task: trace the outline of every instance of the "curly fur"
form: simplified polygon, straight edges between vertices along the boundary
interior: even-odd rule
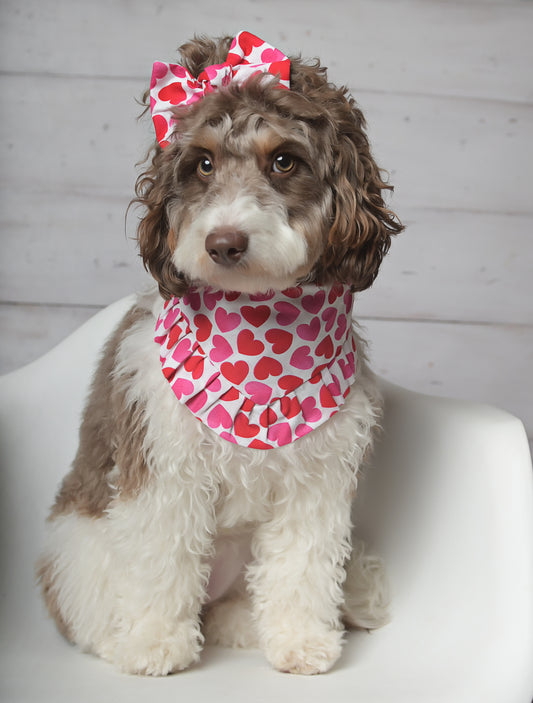
[[[230,646],[261,646],[268,660],[278,670],[309,674],[327,671],[340,656],[345,621],[350,626],[376,627],[386,619],[386,592],[381,561],[352,546],[350,511],[359,469],[369,450],[381,410],[379,393],[361,352],[361,372],[341,410],[324,425],[287,447],[266,451],[247,449],[226,442],[195,419],[176,399],[163,376],[153,339],[154,319],[162,298],[139,300],[107,343],[84,414],[77,456],[60,489],[48,523],[47,543],[37,569],[44,598],[61,631],[72,641],[130,673],[165,675],[196,663],[205,639]],[[177,110],[177,138],[164,150],[154,144],[151,160],[137,181],[137,202],[145,208],[137,230],[140,252],[164,299],[183,294],[193,284],[253,292],[308,282],[349,284],[355,292],[371,286],[393,235],[403,228],[384,202],[382,192],[389,189],[371,155],[363,115],[344,89],[329,84],[323,67],[292,58],[291,91],[279,90],[273,81],[255,77],[242,86],[229,85],[186,110]],[[206,250],[206,236],[225,227],[242,232],[250,242],[245,254],[232,266],[220,266]],[[224,61],[231,40],[199,38],[181,47],[182,61],[195,76],[207,65]],[[289,175],[273,172],[273,158],[287,153],[295,164]],[[209,177],[200,176],[197,163],[207,154],[216,167]]]
[[[177,110],[179,139],[170,147],[162,151],[157,144],[151,163],[139,178],[137,184],[137,201],[147,209],[138,229],[140,250],[145,264],[158,283],[164,298],[184,294],[190,283],[186,272],[180,270],[170,256],[176,244],[182,207],[187,208],[189,199],[204,201],[213,195],[203,193],[199,183],[191,183],[189,178],[191,151],[196,135],[207,127],[211,130],[209,136],[231,153],[242,154],[252,131],[257,133],[267,125],[290,144],[289,151],[295,148],[294,140],[305,153],[302,166],[307,177],[294,185],[294,178],[277,187],[288,200],[288,222],[314,235],[302,279],[323,284],[337,282],[350,284],[355,292],[369,287],[375,279],[383,257],[389,249],[391,235],[401,232],[403,226],[384,203],[382,192],[393,188],[383,181],[370,149],[363,114],[344,88],[337,88],[328,82],[325,68],[316,63],[308,66],[300,58],[291,58],[291,91],[279,90],[272,81],[267,86],[261,76],[243,86],[229,85],[225,90],[210,94],[192,111]],[[181,47],[183,64],[195,75],[212,62],[222,61],[230,41],[228,37],[219,43],[204,38]],[[318,199],[322,205],[319,213],[308,207]],[[200,150],[192,151],[193,164],[197,157]],[[231,124],[230,135],[224,128]]]

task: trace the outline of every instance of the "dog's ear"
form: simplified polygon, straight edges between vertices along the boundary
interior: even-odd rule
[[[151,274],[158,284],[161,295],[165,299],[182,295],[187,291],[189,284],[183,275],[178,272],[172,261],[172,253],[176,245],[175,237],[168,220],[167,208],[172,192],[173,166],[174,150],[179,147],[172,145],[163,150],[158,146],[154,147],[155,153],[150,164],[137,180],[135,191],[137,195],[131,204],[139,204],[144,207],[144,213],[138,224],[137,237],[140,253],[145,267]]]
[[[385,183],[372,156],[366,134],[364,117],[352,99],[344,99],[336,104],[333,122],[336,126],[337,134],[332,167],[333,219],[325,249],[318,267],[318,277],[324,280],[341,282],[351,285],[353,291],[362,291],[372,284],[378,272],[382,259],[389,249],[392,235],[401,232],[404,228],[393,212],[387,208],[383,199],[383,191],[392,190],[392,186]]]

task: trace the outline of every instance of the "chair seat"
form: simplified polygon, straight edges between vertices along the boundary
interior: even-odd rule
[[[102,343],[134,299],[126,298],[103,310],[43,358],[0,379],[1,532],[1,602],[2,654],[0,668],[0,700],[11,701],[89,702],[127,700],[133,703],[155,696],[158,701],[319,701],[375,703],[529,703],[533,692],[533,483],[528,443],[520,420],[492,407],[420,395],[383,382],[386,408],[383,432],[373,461],[362,480],[355,517],[358,529],[385,559],[393,592],[392,622],[374,633],[350,632],[341,661],[329,674],[312,678],[284,675],[272,671],[260,652],[207,647],[199,665],[184,673],[158,680],[120,675],[109,665],[66,644],[45,612],[32,573],[42,539],[44,521],[55,492],[75,453],[79,418]]]

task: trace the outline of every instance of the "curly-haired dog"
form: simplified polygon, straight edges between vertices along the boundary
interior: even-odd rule
[[[60,489],[48,523],[48,539],[38,569],[45,600],[61,631],[72,641],[110,661],[126,672],[160,675],[181,670],[198,660],[204,640],[235,646],[260,645],[273,666],[282,671],[311,674],[327,671],[340,656],[345,624],[372,627],[380,623],[385,615],[381,563],[352,542],[350,512],[360,467],[380,415],[380,397],[351,324],[352,294],[371,286],[392,236],[403,228],[382,199],[386,185],[372,157],[361,112],[345,91],[328,83],[325,69],[285,55],[244,31],[233,40],[195,39],[181,48],[182,66],[155,63],[150,100],[157,138],[150,164],[138,179],[136,201],[144,207],[137,234],[142,258],[157,282],[160,294],[139,299],[107,343],[85,410],[77,456]]]

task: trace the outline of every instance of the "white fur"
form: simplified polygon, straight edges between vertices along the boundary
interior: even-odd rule
[[[147,423],[145,450],[150,478],[135,497],[116,495],[102,518],[87,518],[73,512],[51,520],[44,558],[54,563],[54,592],[60,611],[76,642],[128,672],[161,675],[183,669],[198,659],[203,640],[200,624],[201,607],[208,601],[208,582],[215,552],[215,540],[233,539],[229,561],[238,560],[250,546],[253,557],[246,572],[247,590],[241,587],[210,607],[205,628],[211,641],[239,646],[260,644],[272,665],[280,670],[310,674],[328,670],[339,657],[343,638],[342,612],[355,624],[374,626],[384,619],[386,607],[380,562],[358,549],[353,562],[349,563],[351,536],[350,508],[357,481],[356,472],[371,441],[371,430],[376,421],[378,398],[372,377],[365,368],[340,411],[326,424],[289,446],[267,451],[246,449],[226,442],[204,426],[176,399],[160,368],[157,345],[153,342],[154,319],[149,317],[133,326],[119,348],[116,372],[128,383],[127,402],[144,406]],[[343,591],[346,562],[350,576],[347,601]],[[350,584],[363,574],[362,587]]]
[[[267,290],[273,287],[281,290],[293,284],[297,273],[307,261],[307,243],[304,235],[289,226],[283,200],[260,204],[254,195],[245,191],[245,186],[235,191],[236,182],[240,185],[238,178],[234,177],[227,189],[211,204],[201,211],[188,226],[180,227],[178,241],[172,257],[176,267],[192,280],[209,281],[213,287],[238,290],[242,292],[253,293]],[[205,249],[205,241],[208,234],[217,228],[227,226],[252,234],[246,256],[246,267],[240,272],[239,267],[228,269],[213,262]]]

